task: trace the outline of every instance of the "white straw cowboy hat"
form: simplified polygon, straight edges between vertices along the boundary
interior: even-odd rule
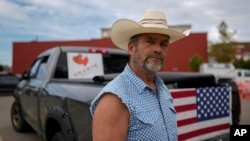
[[[154,10],[147,10],[144,14],[137,22],[129,19],[120,19],[115,22],[112,26],[111,31],[111,39],[116,46],[122,49],[127,50],[128,50],[128,44],[131,37],[138,34],[147,33],[154,33],[168,35],[170,38],[169,43],[172,43],[189,35],[190,31],[190,29],[187,30],[182,33],[179,32],[175,30],[168,28],[168,24],[164,13],[160,11]]]

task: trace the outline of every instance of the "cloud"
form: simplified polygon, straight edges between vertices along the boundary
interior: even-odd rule
[[[84,0],[0,0],[0,35],[1,49],[6,48],[12,48],[11,46],[13,41],[29,41],[37,38],[40,40],[56,40],[79,39],[100,38],[101,34],[100,29],[104,27],[111,27],[114,21],[120,18],[128,18],[136,21],[143,13],[147,9],[157,9],[165,11],[169,25],[182,24],[192,24],[192,32],[208,32],[208,40],[214,41],[218,40],[217,26],[223,21],[226,22],[230,30],[237,30],[235,37],[238,41],[249,41],[250,29],[247,28],[249,25],[250,14],[247,14],[249,10],[250,1],[246,0],[223,0],[219,1],[215,0],[204,1],[190,0],[180,0],[176,1],[168,0],[158,0],[160,1],[144,0],[137,1],[129,0],[111,0],[107,1],[99,0],[88,1]],[[11,64],[10,60],[7,64]]]

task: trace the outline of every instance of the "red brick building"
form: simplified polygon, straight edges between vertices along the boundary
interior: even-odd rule
[[[236,48],[236,52],[235,56],[236,60],[250,60],[250,42],[239,42],[235,43]]]
[[[110,38],[99,38],[101,39],[81,40],[58,41],[42,41],[20,42],[13,42],[13,53],[12,72],[16,74],[20,74],[29,68],[36,57],[43,51],[56,46],[79,46],[92,47],[113,48],[117,48],[112,42]],[[206,62],[208,60],[207,49],[207,33],[191,33],[189,36],[174,43],[170,45],[167,57],[165,66],[164,71],[189,71],[189,61],[192,56],[197,54],[203,57]]]

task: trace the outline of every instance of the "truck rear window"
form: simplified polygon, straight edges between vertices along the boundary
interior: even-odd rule
[[[122,72],[126,64],[128,63],[129,57],[128,55],[118,54],[109,54],[91,53],[87,53],[90,54],[96,54],[101,55],[102,65],[101,64],[102,68],[104,74],[118,73]],[[68,58],[67,57],[69,53],[65,52],[64,52],[60,54],[56,67],[55,73],[54,74],[54,78],[62,78],[60,79],[72,78],[72,74],[68,74],[70,73],[69,70]],[[87,69],[86,67],[90,67],[88,69],[92,69],[87,71],[95,71],[94,69],[97,69],[96,65],[97,63],[88,64],[91,66],[87,66],[86,60],[88,60],[84,57],[83,57],[85,53],[84,52],[82,56],[81,53],[78,52],[74,54],[78,54],[80,55],[75,57],[82,57],[82,58],[78,60],[79,64],[82,68],[79,72],[77,69],[75,73],[79,73],[74,75],[80,76],[78,77],[74,77],[74,79],[78,79],[77,78],[81,79],[85,77],[82,77],[88,72],[85,72]],[[96,70],[96,71],[100,71],[101,70]]]

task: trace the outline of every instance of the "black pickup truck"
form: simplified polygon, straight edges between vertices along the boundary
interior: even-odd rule
[[[86,47],[55,47],[40,54],[29,69],[22,74],[22,79],[15,90],[14,95],[15,100],[11,108],[11,119],[13,127],[17,132],[24,132],[33,129],[47,141],[91,141],[91,123],[92,119],[89,110],[90,103],[103,87],[105,85],[122,71],[129,59],[127,52],[117,49],[90,48]],[[163,79],[166,85],[171,89],[209,87],[227,85],[232,87],[232,96],[233,98],[231,106],[232,116],[232,124],[238,124],[239,120],[239,114],[240,104],[238,92],[233,83],[219,84],[216,82],[214,76],[209,74],[170,72],[160,72],[159,74]]]

